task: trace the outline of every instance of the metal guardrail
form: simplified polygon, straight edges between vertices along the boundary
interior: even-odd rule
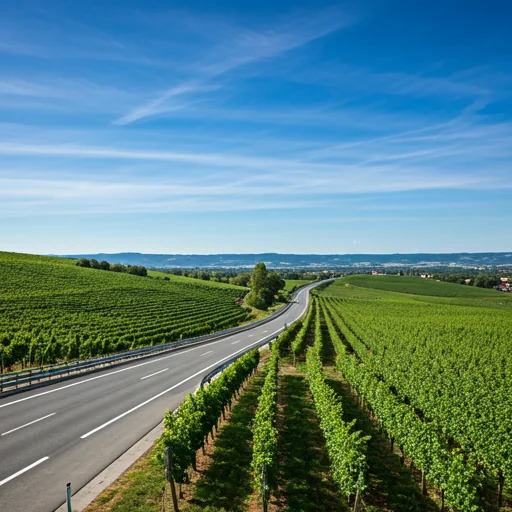
[[[242,352],[238,353],[238,354],[222,364],[215,368],[202,378],[200,385],[202,388],[207,383],[209,384],[214,376],[222,372],[236,361],[241,357],[251,351],[265,345],[270,342],[277,338],[284,330],[283,328],[279,333],[270,335],[263,339],[256,345],[252,345]]]
[[[264,338],[257,345],[249,347],[245,350],[217,367],[204,376],[201,381],[200,386],[203,387],[206,383],[210,383],[213,377],[223,371],[237,360],[248,352],[255,349],[265,345],[270,342],[277,338],[286,329],[282,329],[277,333],[275,333]],[[315,286],[311,287],[312,289],[321,284],[329,282],[334,279],[328,279],[322,281],[316,282]],[[313,283],[308,283],[295,289],[294,294],[298,294],[298,292],[308,285]],[[288,306],[292,305],[290,303]]]
[[[246,331],[269,322],[280,316],[290,309],[292,303],[290,302],[270,316],[243,326],[235,327],[214,333],[192,338],[150,347],[146,347],[104,357],[75,362],[29,369],[18,372],[0,375],[0,396],[14,392],[19,389],[24,391],[40,385],[45,381],[58,381],[69,377],[71,373],[92,371],[96,368],[107,365],[111,366],[124,363],[132,359],[147,357],[156,354],[176,350],[185,346],[216,340],[234,334]],[[305,287],[312,283],[307,283],[294,291],[293,298]]]

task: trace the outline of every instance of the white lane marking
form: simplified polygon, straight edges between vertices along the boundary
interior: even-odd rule
[[[252,346],[261,342],[263,338],[229,355],[206,367],[167,389],[123,413],[99,426],[83,435],[79,438],[84,439],[104,428],[151,402],[201,374],[210,369],[217,366],[224,361],[231,358],[238,353],[243,351]],[[282,327],[271,335],[273,335],[283,331]]]
[[[163,357],[153,360],[142,363],[118,370],[87,379],[54,389],[33,395],[7,403],[7,404],[0,405],[0,409],[11,405],[45,395],[82,384],[116,374],[136,368],[149,364],[151,364],[192,351],[193,349],[182,351]]]
[[[201,354],[201,357],[209,354],[215,352],[213,351],[209,351],[203,354]]]
[[[232,345],[236,344],[240,342],[240,340],[235,340],[237,341],[232,342]]]
[[[2,433],[1,436],[3,436],[23,428],[43,420],[56,414],[57,413],[52,413],[45,416],[28,423],[18,427],[6,432]]]
[[[12,480],[17,477],[26,472],[45,461],[49,459],[49,457],[47,456],[42,458],[21,470],[14,474],[8,477],[1,481],[0,482],[0,486],[1,486]]]
[[[192,347],[191,349],[180,351],[176,353],[156,359],[135,365],[87,379],[54,389],[9,402],[0,406],[0,409],[17,403],[23,402],[27,400],[52,393],[102,378],[146,365],[150,364],[173,357],[178,356],[204,347],[198,346],[200,347]],[[208,343],[210,346],[214,344],[225,342],[226,338]],[[307,308],[308,304],[307,300],[305,306],[297,318],[301,317]],[[253,337],[255,335],[249,335],[249,337]]]
[[[262,331],[262,333],[267,333],[268,331],[269,330],[266,330]]]
[[[151,377],[155,375],[157,375],[164,372],[168,370],[170,368],[166,368],[162,370],[146,376],[143,377],[139,380],[143,380]]]

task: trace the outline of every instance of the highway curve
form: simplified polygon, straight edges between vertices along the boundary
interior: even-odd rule
[[[176,408],[185,395],[195,390],[203,376],[226,360],[249,347],[258,345],[270,335],[281,333],[285,323],[290,324],[301,316],[308,306],[309,290],[314,284],[301,289],[292,307],[281,316],[257,327],[223,339],[129,363],[15,395],[0,400],[0,509],[4,512],[52,512],[64,503],[66,482],[72,482],[74,492],[82,487],[162,421],[164,410]]]

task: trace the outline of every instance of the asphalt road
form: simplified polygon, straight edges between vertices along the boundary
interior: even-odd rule
[[[0,511],[5,512],[52,512],[64,503],[66,483],[71,481],[74,492],[82,487],[162,421],[164,411],[178,406],[184,396],[196,389],[202,377],[227,359],[271,335],[282,331],[285,323],[290,324],[301,316],[307,307],[310,285],[300,291],[293,306],[281,316],[263,325],[229,337],[190,348],[141,360],[16,395],[0,400]]]

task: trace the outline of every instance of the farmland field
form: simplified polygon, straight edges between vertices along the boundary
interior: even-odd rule
[[[385,428],[405,446],[404,450],[435,484],[450,493],[451,504],[458,510],[477,510],[479,500],[502,501],[501,497],[489,497],[489,485],[507,494],[512,487],[512,355],[512,297],[492,290],[481,290],[458,285],[397,276],[351,276],[330,285],[318,293],[331,325],[331,338],[337,341],[338,367],[368,402],[378,417],[379,411]],[[401,413],[390,414],[391,404]],[[382,405],[387,392],[389,401]]]
[[[0,341],[3,346],[3,366],[47,364],[65,359],[83,358],[173,341],[235,326],[247,320],[249,313],[234,302],[246,292],[243,288],[183,278],[167,281],[93,269],[77,267],[74,260],[0,252]]]
[[[285,286],[284,291],[287,292],[291,292],[295,290],[296,288],[305,285],[312,281],[307,280],[293,279],[295,280],[287,279],[285,281]]]

